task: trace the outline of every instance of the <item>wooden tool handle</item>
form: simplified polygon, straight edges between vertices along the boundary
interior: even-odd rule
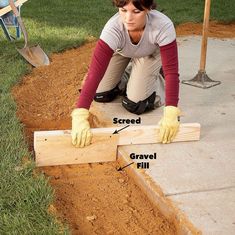
[[[28,35],[24,24],[20,16],[20,14],[13,0],[9,0],[9,3],[13,12],[16,17],[22,31],[24,36],[25,42],[24,48],[26,48],[28,43]]]
[[[202,39],[201,48],[201,52],[200,67],[200,71],[204,72],[205,70],[206,62],[207,44],[208,34],[209,24],[210,10],[210,6],[211,0],[205,0],[204,18],[203,25]]]

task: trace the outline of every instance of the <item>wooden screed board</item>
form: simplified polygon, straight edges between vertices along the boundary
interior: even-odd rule
[[[66,130],[46,131],[38,131],[34,132],[34,147],[36,159],[36,165],[41,166],[64,165],[69,164],[92,163],[97,162],[116,161],[117,146],[123,145],[146,144],[150,144],[159,143],[159,125],[149,126],[140,125],[138,126],[130,126],[116,134],[112,134],[117,128],[114,127],[110,128],[97,128],[91,129],[93,136],[91,145],[83,148],[75,148],[71,143],[71,131]],[[186,124],[180,124],[179,132],[173,142],[188,141],[192,141],[199,140],[200,136],[200,124],[196,123],[190,123]]]

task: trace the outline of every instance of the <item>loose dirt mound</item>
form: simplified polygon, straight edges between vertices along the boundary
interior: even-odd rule
[[[79,92],[78,90],[80,87],[82,79],[87,71],[92,52],[96,42],[91,42],[80,48],[70,50],[60,54],[53,54],[50,59],[52,61],[50,66],[41,67],[33,69],[32,73],[26,75],[18,85],[14,87],[12,92],[16,100],[18,106],[18,110],[17,114],[20,119],[25,125],[29,142],[32,143],[32,131],[46,129],[44,130],[55,129],[71,129],[71,124],[70,115]]]
[[[214,21],[211,21],[209,24],[209,30],[208,35],[209,37],[222,38],[234,38],[235,36],[235,22],[229,24],[225,24]],[[176,28],[176,32],[178,36],[197,35],[201,35],[202,33],[202,24],[189,22],[180,25]]]
[[[89,164],[77,166],[49,167],[40,169],[46,174],[51,177],[50,181],[55,190],[56,199],[55,206],[58,214],[69,223],[74,234],[175,234],[175,228],[173,224],[165,219],[154,206],[150,203],[146,197],[129,177],[125,173],[116,171],[116,163],[108,164]],[[12,93],[18,105],[18,110],[17,115],[25,127],[26,138],[32,151],[32,133],[36,130],[71,129],[71,123],[70,114],[74,106],[82,80],[88,68],[95,42],[91,42],[77,49],[73,49],[60,54],[55,54],[51,56],[51,66],[34,69],[31,74],[26,75],[18,85],[13,88]],[[219,25],[213,22],[211,30],[210,36],[219,36],[223,35],[227,37],[235,36],[235,24],[227,25]],[[188,23],[178,27],[177,32],[178,35],[201,34],[201,25]]]

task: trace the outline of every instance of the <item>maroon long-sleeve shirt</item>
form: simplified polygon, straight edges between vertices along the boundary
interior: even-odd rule
[[[89,109],[95,95],[98,86],[104,75],[110,61],[114,52],[102,39],[99,39],[96,45],[92,58],[87,77],[83,87],[80,95],[76,104],[77,108],[84,108]],[[169,44],[160,47],[160,51],[162,63],[162,67],[164,72],[165,80],[165,105],[177,106],[179,98],[178,99],[179,93],[179,84],[178,63],[178,59],[177,44],[175,40]]]

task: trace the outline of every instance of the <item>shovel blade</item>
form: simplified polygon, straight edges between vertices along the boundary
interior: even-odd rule
[[[38,44],[37,46],[30,47],[26,47],[21,49],[17,49],[18,52],[31,64],[35,67],[43,66],[45,65],[49,65],[50,63],[48,56],[45,53]]]

